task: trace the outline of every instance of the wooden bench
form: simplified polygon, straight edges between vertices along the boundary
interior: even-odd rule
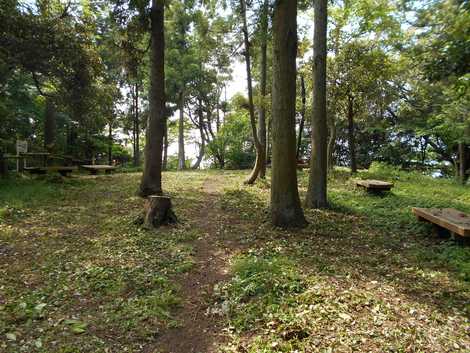
[[[78,168],[74,167],[66,166],[55,166],[53,167],[25,167],[24,170],[27,171],[32,174],[37,174],[42,175],[53,172],[57,172],[63,176],[67,176]]]
[[[394,184],[389,182],[386,182],[378,180],[357,180],[356,183],[357,186],[365,188],[367,191],[378,192],[386,191],[390,191]]]
[[[470,215],[464,213],[452,208],[412,208],[412,212],[416,215],[417,219],[421,221],[426,221],[431,223],[435,226],[438,233],[442,228],[446,229],[452,233],[462,236],[470,236]]]
[[[95,175],[97,175],[99,171],[103,171],[107,174],[108,174],[115,170],[117,168],[115,166],[105,165],[81,165],[81,169],[82,168],[90,172],[90,174]]]

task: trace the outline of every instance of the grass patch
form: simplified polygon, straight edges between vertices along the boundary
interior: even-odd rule
[[[281,305],[289,301],[288,296],[293,294],[298,293],[302,290],[302,283],[300,275],[296,270],[294,264],[285,258],[277,256],[247,255],[235,259],[232,270],[234,276],[232,280],[216,290],[221,301],[221,310],[227,312],[232,326],[237,330],[242,331],[253,329],[257,322],[261,321],[277,310]]]

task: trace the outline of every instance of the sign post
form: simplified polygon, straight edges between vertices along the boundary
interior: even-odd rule
[[[20,154],[27,153],[28,149],[28,142],[25,140],[17,140],[16,143],[17,161],[17,172],[22,172],[24,168],[24,158]]]

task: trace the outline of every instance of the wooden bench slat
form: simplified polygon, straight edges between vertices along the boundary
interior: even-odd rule
[[[412,208],[412,212],[419,218],[435,224],[452,232],[458,234],[462,236],[470,236],[470,215],[467,214],[452,208]]]
[[[113,170],[117,168],[115,166],[105,165],[82,165],[80,166],[84,169],[91,170]]]

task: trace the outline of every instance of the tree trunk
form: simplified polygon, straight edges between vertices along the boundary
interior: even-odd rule
[[[151,38],[150,63],[149,115],[146,133],[145,158],[144,169],[140,186],[139,195],[143,197],[151,195],[162,195],[162,158],[165,122],[165,88],[164,84],[165,80],[164,65],[164,0],[153,0],[150,16],[151,20],[151,27],[150,36]]]
[[[296,159],[299,160],[300,156],[302,137],[304,127],[306,108],[306,94],[304,76],[302,75],[300,76],[301,80],[301,98],[302,102],[301,113],[301,120],[299,126],[299,132],[298,136],[297,145]]]
[[[272,119],[269,119],[268,122],[268,126],[266,136],[266,164],[269,165],[271,164],[272,144],[272,136],[271,132],[272,122],[271,124]]]
[[[260,70],[261,74],[260,87],[261,103],[259,109],[259,115],[258,134],[260,141],[261,149],[260,153],[265,157],[260,166],[259,176],[264,179],[266,175],[267,132],[266,131],[266,111],[267,77],[267,52],[268,30],[269,0],[265,0],[262,11],[261,18],[261,53]]]
[[[460,182],[465,185],[470,176],[470,146],[467,144],[470,139],[470,124],[464,130],[464,141],[461,141],[458,146],[459,158],[459,169]]]
[[[179,121],[178,132],[179,130],[178,139],[178,170],[182,170],[185,169],[185,152],[184,147],[185,149],[184,138],[184,93],[182,90],[180,93],[180,103],[179,101],[180,107]]]
[[[275,226],[286,227],[303,227],[307,225],[300,203],[297,184],[295,118],[296,84],[297,23],[297,2],[293,0],[279,0],[275,2],[273,21],[273,71],[272,104],[272,165],[271,198],[271,212],[272,222]]]
[[[219,91],[219,87],[217,87],[216,94],[216,132],[218,133],[220,129],[221,125],[220,116],[220,99],[221,91]]]
[[[327,114],[327,118],[329,131],[329,136],[327,150],[327,163],[328,169],[329,171],[333,171],[335,162],[333,157],[336,145],[336,127],[335,116],[333,112],[333,110],[331,114]]]
[[[425,136],[420,139],[421,141],[420,145],[421,159],[421,165],[423,169],[425,168],[426,164],[426,159],[428,142],[428,138],[429,137]]]
[[[199,99],[198,118],[198,122],[200,133],[201,139],[201,143],[198,156],[196,161],[194,165],[193,164],[192,169],[199,169],[201,163],[205,153],[205,137],[204,128],[203,124],[204,124],[203,120],[202,105],[201,99]]]
[[[310,208],[323,208],[327,206],[327,112],[326,85],[326,62],[327,50],[326,46],[327,34],[327,0],[316,0],[314,4],[315,8],[314,21],[314,56],[313,79],[313,112],[311,122],[312,131],[311,136],[312,147],[309,174],[309,183],[306,200],[306,206]]]
[[[134,143],[134,166],[139,166],[140,164],[140,147],[139,142],[140,136],[139,129],[140,131],[139,116],[139,104],[138,100],[139,94],[139,87],[137,83],[135,85],[135,92],[134,113],[134,130],[135,128],[134,135],[135,140]]]
[[[164,134],[164,148],[163,153],[162,170],[165,171],[167,170],[168,154],[168,144],[169,146],[168,139],[168,132],[167,119],[165,119]]]
[[[57,121],[57,117],[55,108],[54,104],[50,98],[46,98],[46,104],[44,124],[44,147],[46,151],[51,152],[54,150],[55,145],[56,141]]]
[[[143,222],[144,226],[148,229],[152,229],[157,228],[161,225],[168,224],[172,224],[177,222],[176,216],[172,210],[172,206],[170,197],[166,196],[162,196],[152,195],[147,198],[145,205],[144,218]]]
[[[250,120],[256,153],[256,158],[255,165],[250,175],[245,182],[247,184],[253,184],[256,180],[260,172],[262,166],[265,162],[265,154],[258,137],[254,108],[252,84],[251,63],[250,45],[248,31],[246,13],[246,4],[245,0],[240,0],[241,11],[241,15],[243,23],[242,29],[244,37],[244,41],[245,49],[244,53],[246,65],[247,77],[249,108]]]
[[[355,144],[354,121],[354,99],[352,96],[348,96],[348,110],[347,114],[348,122],[348,139],[350,155],[350,164],[352,173],[357,173],[356,153]]]
[[[112,123],[111,120],[108,124],[108,161],[108,165],[112,165],[112,147],[113,143],[112,128]]]
[[[466,147],[464,142],[459,142],[458,145],[459,165],[459,170],[458,174],[460,183],[464,185],[466,181],[466,153]]]

